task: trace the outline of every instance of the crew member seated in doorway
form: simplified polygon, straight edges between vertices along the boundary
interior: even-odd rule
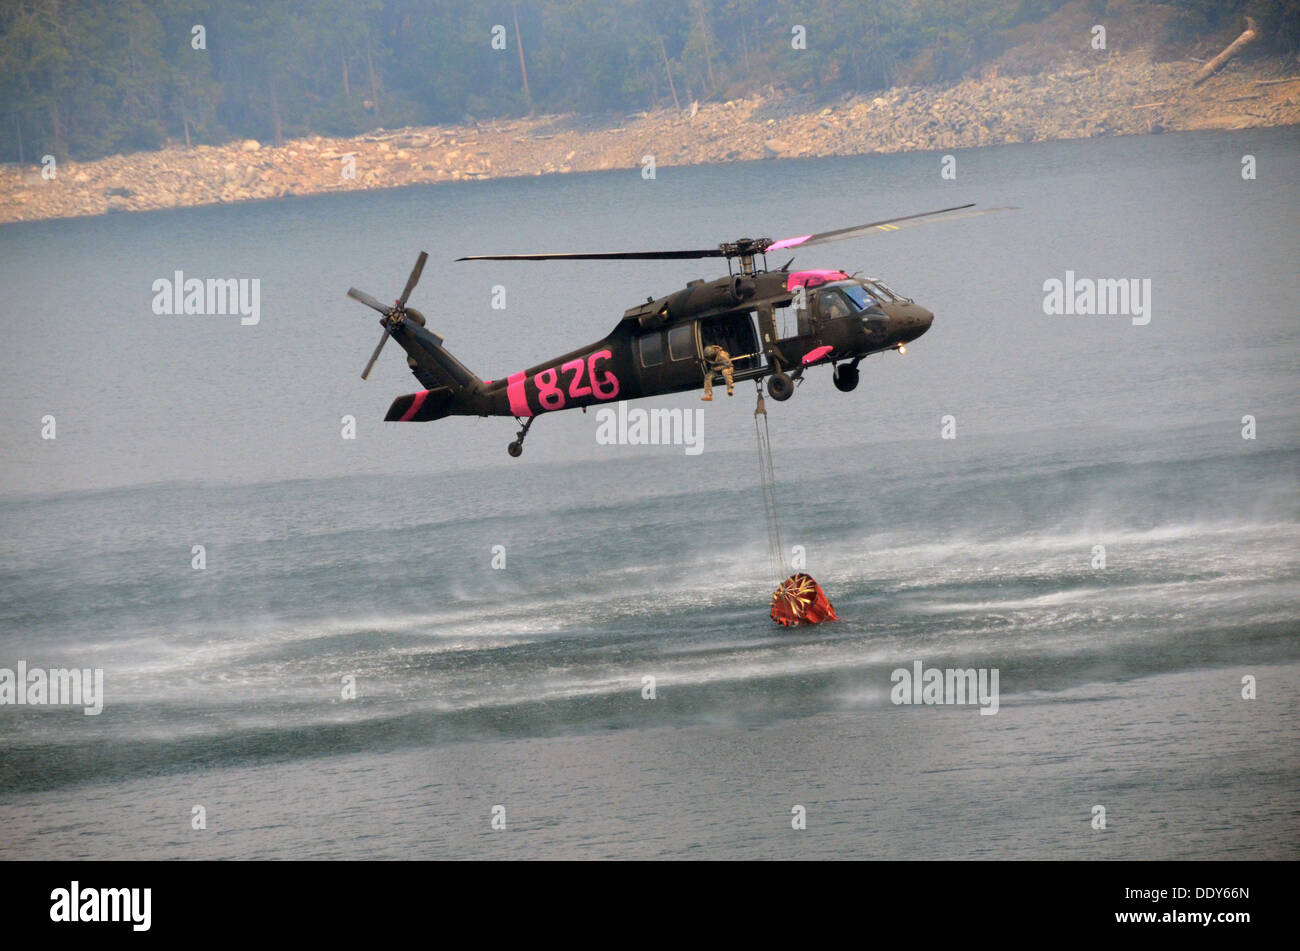
[[[729,354],[721,348],[715,345],[709,345],[704,350],[704,356],[707,362],[704,380],[704,393],[702,400],[711,401],[714,375],[717,371],[721,373],[727,385],[727,393],[730,397],[734,392],[734,366]]]

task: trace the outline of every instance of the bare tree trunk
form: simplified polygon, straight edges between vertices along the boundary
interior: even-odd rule
[[[666,49],[661,34],[658,38],[670,86],[676,110],[680,112],[681,108],[672,75],[671,66],[666,53]]]
[[[349,69],[346,55],[342,55],[342,78],[343,88],[345,95],[345,99],[351,99]]]
[[[1258,38],[1259,34],[1256,23],[1252,18],[1246,17],[1246,30],[1242,33],[1226,48],[1202,67],[1193,80],[1192,86],[1198,85],[1220,69],[1223,65],[1243,48]]]
[[[379,102],[377,86],[377,80],[374,68],[370,41],[367,37],[366,48],[366,57],[371,101],[377,114],[379,107]]]
[[[184,132],[186,148],[189,149],[192,147],[190,133],[190,122],[187,116],[183,120]]]
[[[517,8],[512,4],[513,21],[516,33],[516,42],[521,71],[524,95],[529,114],[532,115],[533,109],[526,67],[524,50],[517,15]]]
[[[277,81],[272,77],[269,86],[271,107],[272,111],[273,133],[274,144],[277,148],[283,145],[281,118],[278,101]]]
[[[49,114],[51,125],[54,153],[60,160],[68,154],[64,138],[63,125],[60,117],[57,100],[52,99],[49,108]]]
[[[711,49],[709,41],[708,30],[706,22],[704,18],[704,7],[702,3],[697,8],[698,15],[704,48],[706,63],[707,74],[710,90],[710,94],[716,94],[716,87],[712,65],[711,56]]]

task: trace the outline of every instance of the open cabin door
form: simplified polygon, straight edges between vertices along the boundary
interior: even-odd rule
[[[763,364],[758,338],[752,318],[748,312],[740,312],[706,318],[696,322],[700,357],[702,361],[704,348],[713,345],[719,346],[731,356],[737,377],[746,372],[760,369]]]

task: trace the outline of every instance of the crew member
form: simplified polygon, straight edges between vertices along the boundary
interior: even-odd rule
[[[720,347],[713,345],[709,345],[704,350],[704,356],[706,360],[706,367],[704,381],[704,394],[701,400],[712,401],[713,375],[720,371],[727,385],[727,393],[730,397],[734,391],[734,365],[728,353]]]

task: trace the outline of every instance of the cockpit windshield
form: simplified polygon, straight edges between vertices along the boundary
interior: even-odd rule
[[[842,289],[853,302],[858,311],[864,311],[879,305],[881,301],[890,299],[882,296],[876,297],[861,285],[857,284],[845,284]]]

